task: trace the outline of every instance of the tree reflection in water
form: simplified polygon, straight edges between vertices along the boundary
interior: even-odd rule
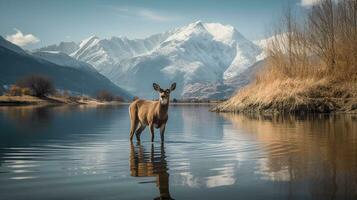
[[[306,182],[305,186],[309,191],[313,199],[334,199],[339,198],[352,199],[356,199],[357,195],[357,119],[355,115],[329,115],[279,116],[242,115],[222,113],[221,116],[232,122],[232,125],[238,129],[243,129],[245,133],[250,134],[255,139],[261,143],[266,155],[261,159],[260,166],[257,172],[267,179],[273,181],[287,181],[289,185],[290,194],[296,193],[299,189],[299,183]]]

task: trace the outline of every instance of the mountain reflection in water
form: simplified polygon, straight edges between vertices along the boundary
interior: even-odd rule
[[[349,200],[357,197],[357,116],[351,115],[316,115],[294,116],[281,116],[275,117],[271,116],[226,114],[220,114],[232,123],[235,128],[244,130],[245,134],[249,134],[253,139],[259,142],[265,154],[258,158],[257,173],[261,174],[264,179],[268,179],[274,181],[284,181],[289,183],[289,187],[290,193],[295,193],[301,189],[299,184],[303,181],[307,190],[311,193],[311,197],[321,199],[336,199],[338,193]]]

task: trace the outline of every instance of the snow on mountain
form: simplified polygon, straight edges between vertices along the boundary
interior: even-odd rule
[[[79,45],[77,43],[73,42],[61,42],[57,45],[52,45],[48,46],[35,50],[36,52],[39,51],[56,51],[64,53],[68,55],[69,55],[75,51],[79,48]]]
[[[233,88],[226,88],[230,91],[223,94],[217,95],[219,89],[222,89],[222,82],[227,79],[232,79],[240,73],[244,71],[250,66],[257,62],[257,58],[262,52],[261,48],[243,37],[238,31],[231,26],[226,26],[219,24],[203,23],[199,21],[169,32],[169,36],[154,49],[144,54],[132,57],[121,62],[107,75],[114,82],[121,85],[139,96],[152,97],[151,82],[158,82],[167,85],[174,80],[179,83],[177,89],[177,96],[187,98],[193,97],[200,98],[225,98],[231,94]]]
[[[71,67],[75,68],[89,71],[96,72],[96,69],[92,66],[89,64],[82,61],[77,60],[64,53],[57,51],[37,51],[32,53],[33,56],[37,57],[62,66]]]
[[[147,98],[152,98],[157,96],[152,89],[152,83],[157,82],[165,87],[175,80],[178,84],[176,91],[173,93],[174,97],[183,98],[225,98],[232,94],[236,87],[235,83],[249,82],[247,81],[231,81],[242,78],[241,74],[248,70],[253,65],[264,57],[262,48],[247,39],[232,26],[215,23],[204,23],[198,21],[188,25],[142,39],[130,39],[123,37],[114,37],[107,39],[101,39],[95,36],[90,37],[80,42],[78,49],[70,54],[73,58],[89,63],[93,66],[101,73],[117,84],[132,92],[132,94]]]
[[[125,37],[113,37],[109,39],[100,39],[96,36],[92,36],[82,41],[79,46],[79,49],[71,54],[71,56],[77,59],[88,63],[94,66],[101,73],[107,75],[111,72],[113,67],[117,64],[124,59],[128,58],[145,53],[151,50],[159,44],[163,39],[164,35],[158,34],[145,39],[139,39],[131,40]]]
[[[85,94],[94,96],[99,90],[107,90],[116,95],[121,96],[126,99],[131,99],[132,95],[113,83],[108,78],[97,72],[94,68],[87,64],[76,60],[63,53],[55,52],[37,52],[33,53],[27,52],[18,46],[5,40],[0,35],[0,91],[3,85],[11,85],[20,79],[26,76],[37,74],[48,76],[53,82],[56,88],[56,89],[69,91],[75,94]]]

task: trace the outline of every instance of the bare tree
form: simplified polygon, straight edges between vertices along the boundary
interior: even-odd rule
[[[119,102],[123,102],[126,100],[122,97],[120,96],[116,96],[115,95],[114,100]]]
[[[32,95],[38,97],[46,97],[46,96],[54,93],[55,91],[55,89],[52,82],[48,77],[41,75],[31,75],[26,77],[25,77],[17,81],[16,85],[23,88],[27,88],[30,89]]]
[[[327,65],[330,70],[334,70],[335,66],[336,59],[335,44],[336,41],[335,36],[336,22],[335,17],[335,8],[333,0],[324,0],[319,3],[313,6],[309,14],[308,19],[308,31],[309,35],[308,39],[314,52],[316,52],[322,60],[326,62]]]
[[[110,92],[106,90],[102,90],[98,92],[96,96],[97,99],[101,101],[113,101],[115,99],[114,95]]]
[[[327,74],[332,78],[339,79],[343,78],[348,79],[357,74],[357,0],[339,0],[338,2],[331,0],[322,0],[307,11],[304,20],[296,20],[290,7],[285,12],[279,25],[275,30],[276,35],[268,45],[268,72],[266,75],[262,74],[258,75],[257,80],[272,79],[279,77],[306,77],[317,76],[322,77]]]

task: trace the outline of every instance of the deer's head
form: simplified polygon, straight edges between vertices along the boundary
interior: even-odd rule
[[[170,95],[171,91],[175,90],[176,86],[176,83],[173,83],[170,87],[169,89],[162,89],[158,84],[154,83],[153,82],[153,86],[154,90],[158,92],[160,96],[159,100],[161,105],[166,105],[168,104],[170,99]]]

